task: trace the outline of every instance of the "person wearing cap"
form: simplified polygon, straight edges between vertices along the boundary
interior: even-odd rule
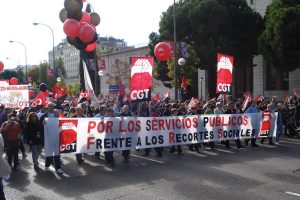
[[[39,130],[42,137],[44,136],[44,124],[46,123],[45,118],[57,118],[59,117],[57,113],[54,112],[55,106],[55,104],[51,102],[50,101],[47,105],[47,110],[45,114],[41,116],[40,120],[39,121]],[[58,174],[63,174],[63,169],[62,171],[61,166],[60,155],[55,155],[57,156],[47,156],[45,159],[45,171],[50,171],[50,167],[49,169],[51,163],[52,163],[52,165],[54,160],[54,165],[55,169]]]

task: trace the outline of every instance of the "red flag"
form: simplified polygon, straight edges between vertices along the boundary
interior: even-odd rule
[[[182,92],[180,93],[184,96],[187,96],[187,85],[186,81],[187,81],[185,77],[182,77],[182,81],[181,86]]]
[[[125,90],[121,81],[120,79],[119,82],[119,90],[118,94],[120,95],[124,95],[125,94]]]
[[[245,92],[244,94],[243,109],[244,111],[246,109],[248,104],[252,99],[251,95],[249,91]]]
[[[39,105],[46,106],[47,104],[47,102],[43,92],[40,91],[37,96],[32,103],[31,107],[35,107]]]
[[[53,97],[56,99],[62,98],[62,97],[66,96],[66,88],[64,86],[60,88],[56,85],[54,85],[53,88]]]
[[[158,92],[156,95],[152,97],[152,100],[156,102],[160,99],[159,98],[160,94]]]
[[[217,72],[217,84],[216,93],[227,93],[231,92],[232,77],[232,73],[233,67],[234,57],[232,56],[227,55],[223,54],[218,54],[217,57],[218,57]]]
[[[265,97],[263,95],[259,95],[256,97],[256,101],[262,101]]]
[[[153,57],[132,57],[131,77],[130,84],[130,97],[132,101],[146,101],[151,100],[152,77],[152,72],[153,64],[154,60]]]

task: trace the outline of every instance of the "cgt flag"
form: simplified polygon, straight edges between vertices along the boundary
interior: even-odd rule
[[[153,59],[153,57],[133,57],[132,60],[131,74],[130,87],[130,99],[133,101],[147,101],[151,100],[152,77]]]
[[[232,72],[233,68],[234,57],[228,55],[222,54],[218,54],[217,57],[218,57],[217,70],[217,84],[216,93],[231,93],[232,76]]]

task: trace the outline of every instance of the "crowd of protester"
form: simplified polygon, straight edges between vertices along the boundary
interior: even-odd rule
[[[3,150],[6,154],[7,162],[13,171],[18,170],[19,163],[19,150],[21,150],[23,159],[27,156],[24,143],[26,144],[27,152],[31,152],[33,165],[35,170],[41,169],[38,161],[44,146],[44,128],[45,118],[56,118],[60,117],[75,118],[92,118],[136,116],[145,117],[178,116],[182,116],[208,114],[228,114],[257,113],[265,111],[272,112],[278,112],[277,129],[277,134],[274,142],[272,137],[268,138],[268,145],[279,144],[282,133],[288,137],[299,137],[300,117],[300,98],[296,96],[292,96],[281,103],[276,96],[269,98],[264,97],[263,99],[250,101],[245,106],[245,100],[241,99],[234,100],[214,99],[205,101],[192,99],[192,100],[170,102],[168,98],[155,101],[132,103],[119,97],[112,98],[108,96],[105,98],[101,98],[100,105],[96,106],[91,104],[91,100],[82,99],[77,103],[65,100],[63,104],[57,105],[51,101],[46,106],[31,108],[25,108],[19,111],[15,109],[0,107],[0,130],[4,143]],[[63,173],[61,162],[60,155],[45,158],[45,171],[49,171],[50,164],[53,164],[57,173]],[[163,149],[169,148],[171,153],[178,152],[178,156],[183,154],[181,145],[168,147],[160,147],[154,148],[157,157],[163,156]],[[187,145],[189,150],[199,153],[202,146],[207,146],[214,150],[215,142],[204,143],[204,144],[199,143]],[[258,147],[256,137],[242,141],[238,139],[234,141],[237,148],[242,148],[251,141],[251,147]],[[107,164],[113,167],[115,164],[113,152],[105,152],[104,154]],[[124,162],[129,162],[130,158],[130,150],[125,150],[121,153],[124,158]],[[84,154],[75,154],[76,160],[79,164],[84,163]],[[231,141],[221,141],[226,148],[231,148]],[[143,150],[145,156],[149,156],[152,150],[148,148]],[[95,157],[100,159],[100,152],[95,152]],[[260,143],[264,144],[264,139],[260,139]],[[0,186],[3,188],[2,179]],[[1,144],[2,138],[0,138],[0,148]]]

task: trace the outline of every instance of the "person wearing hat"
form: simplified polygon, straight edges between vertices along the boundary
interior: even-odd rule
[[[42,138],[45,138],[44,137],[44,124],[46,123],[45,118],[57,118],[59,117],[57,113],[54,112],[55,106],[56,106],[54,103],[50,102],[47,105],[47,110],[45,114],[41,116],[40,120],[39,121],[39,130]],[[55,155],[57,156],[47,156],[45,159],[45,171],[50,171],[50,165],[54,160],[54,165],[55,169],[58,174],[63,174],[63,169],[62,171],[61,166],[60,155]],[[44,141],[43,139],[41,140]]]

